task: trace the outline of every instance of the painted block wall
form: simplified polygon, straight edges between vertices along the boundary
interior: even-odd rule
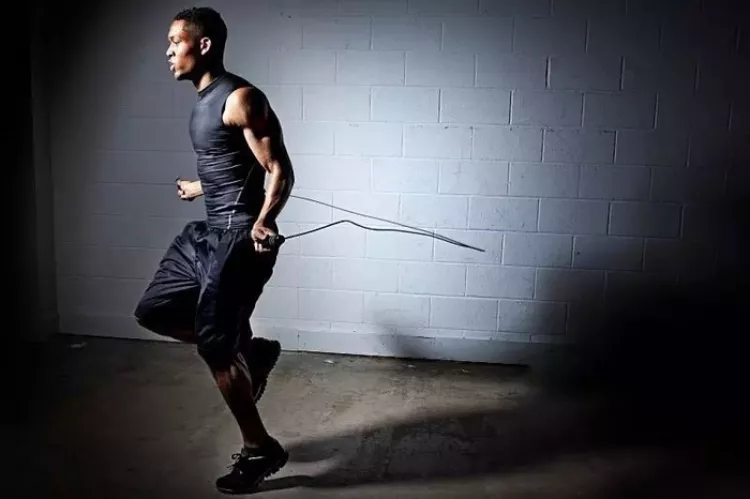
[[[723,11],[720,2],[651,2],[635,0],[321,0],[221,1],[210,4],[222,12],[230,30],[225,65],[263,89],[281,118],[297,175],[295,194],[436,232],[486,250],[483,254],[418,235],[369,231],[344,223],[286,243],[252,322],[256,334],[280,339],[285,349],[496,362],[524,362],[540,349],[575,339],[578,325],[634,286],[699,278],[720,268],[722,253],[712,237],[711,209],[729,191],[747,185],[746,161],[750,116],[747,94],[750,27],[740,16],[741,2]],[[53,87],[50,125],[55,204],[55,246],[61,332],[159,340],[136,325],[131,313],[166,247],[185,222],[203,216],[203,202],[184,203],[175,197],[174,178],[196,178],[186,123],[196,94],[190,84],[173,81],[165,62],[167,28],[180,2],[139,2],[101,6],[87,14],[86,30],[68,46],[70,54]],[[344,218],[375,227],[395,227],[299,199],[291,199],[279,222],[283,233],[290,234]]]

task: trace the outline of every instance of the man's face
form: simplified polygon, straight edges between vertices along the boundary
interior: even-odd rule
[[[189,78],[196,68],[201,58],[201,51],[206,47],[201,47],[202,43],[193,33],[184,20],[173,21],[168,32],[168,37],[169,45],[166,53],[170,70],[178,80]]]

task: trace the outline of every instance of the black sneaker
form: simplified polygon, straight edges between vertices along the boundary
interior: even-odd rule
[[[250,344],[245,354],[246,359],[251,377],[254,392],[253,397],[256,404],[259,401],[265,391],[269,374],[277,362],[281,352],[281,344],[277,341],[258,337],[254,337],[250,340]]]
[[[241,452],[231,455],[235,462],[229,466],[232,471],[216,480],[216,487],[221,492],[229,494],[240,494],[253,492],[267,478],[277,472],[287,463],[289,455],[279,442],[272,438],[268,446],[256,451],[243,448]]]

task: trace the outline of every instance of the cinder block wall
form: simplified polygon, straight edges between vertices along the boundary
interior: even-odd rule
[[[281,117],[298,176],[295,194],[430,230],[485,249],[484,254],[417,235],[369,231],[344,223],[288,242],[252,322],[258,334],[279,337],[287,349],[521,363],[542,347],[575,337],[578,325],[633,286],[701,277],[715,270],[722,256],[710,236],[716,225],[706,222],[715,201],[746,180],[736,160],[746,158],[750,117],[747,97],[750,26],[740,19],[741,2],[724,11],[725,2],[618,0],[285,0],[246,2],[221,0],[211,3],[226,16],[230,34],[226,65],[262,88]],[[165,64],[166,28],[183,3],[137,3],[99,6],[89,17],[53,90],[52,147],[56,216],[56,250],[62,332],[136,338],[155,338],[135,325],[130,313],[168,243],[186,221],[202,216],[203,204],[178,201],[173,180],[196,177],[186,122],[196,95],[189,84],[173,82]],[[393,226],[294,198],[280,220],[283,233],[290,234],[344,218],[379,227]]]

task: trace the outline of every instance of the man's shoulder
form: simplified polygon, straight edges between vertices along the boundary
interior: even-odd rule
[[[256,108],[265,106],[267,102],[267,96],[260,88],[244,79],[245,83],[236,85],[228,95],[226,103],[227,107]]]
[[[255,89],[258,87],[248,79],[236,73],[230,72],[226,72],[225,75],[228,84],[233,91],[245,88]]]
[[[247,126],[251,123],[257,124],[266,120],[270,109],[270,105],[264,92],[257,87],[250,85],[244,85],[236,88],[228,94],[225,102],[223,119],[226,125]]]

